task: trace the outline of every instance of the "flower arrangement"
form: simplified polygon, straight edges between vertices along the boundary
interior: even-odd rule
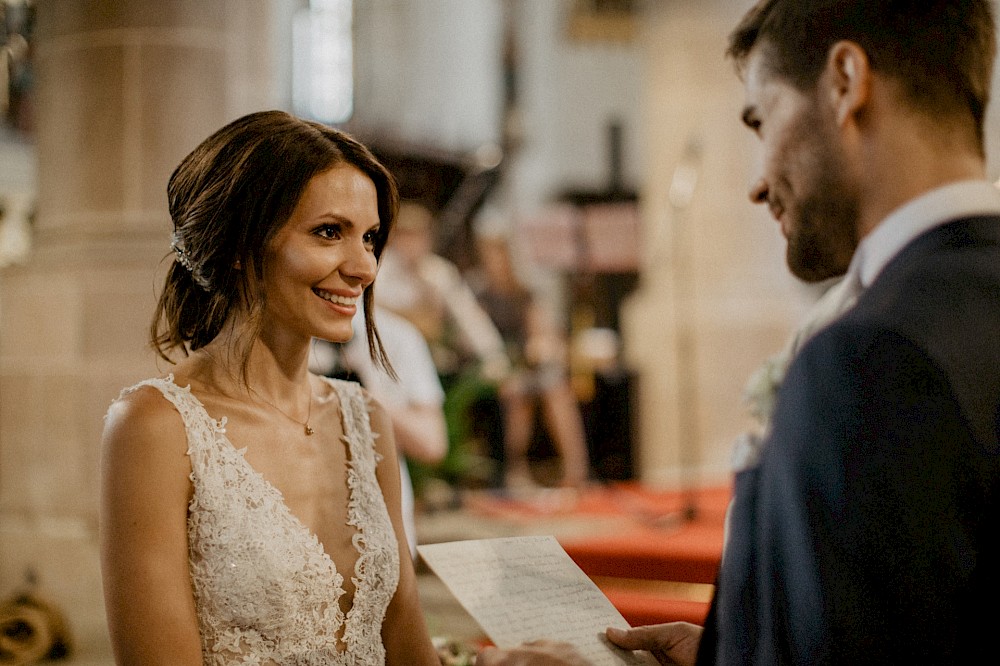
[[[442,637],[433,637],[433,643],[441,662],[442,666],[475,666],[477,651],[475,647],[464,642]]]

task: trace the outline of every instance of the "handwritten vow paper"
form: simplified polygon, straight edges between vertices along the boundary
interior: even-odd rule
[[[599,589],[570,558],[552,536],[461,541],[418,546],[419,554],[498,647],[512,647],[531,640],[546,639],[568,642],[597,666],[642,665],[658,663],[647,653],[634,653],[617,648],[604,637],[605,628],[612,626],[626,629],[629,625]]]

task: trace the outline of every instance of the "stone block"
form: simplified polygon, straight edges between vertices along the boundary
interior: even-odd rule
[[[45,373],[36,375],[5,373],[0,376],[0,394],[3,398],[0,407],[0,440],[3,444],[3,464],[0,468],[0,510],[26,516],[56,515],[77,516],[84,510],[79,499],[94,495],[96,488],[85,486],[85,479],[94,477],[84,467],[84,447],[95,445],[81,441],[79,427],[81,412],[79,405],[80,385],[76,377],[68,374]]]
[[[0,290],[3,312],[0,320],[0,359],[4,364],[33,362],[49,365],[56,363],[71,363],[80,349],[81,304],[79,294],[79,282],[72,275],[55,273],[42,274],[23,270],[19,275],[4,279],[0,284]]]
[[[38,181],[39,212],[37,224],[43,229],[67,217],[121,208],[123,196],[123,126],[125,119],[123,47],[119,45],[46,50],[43,44],[39,52],[38,125],[54,128],[50,131],[38,133],[38,169],[45,177]]]
[[[38,33],[42,39],[64,36],[78,35],[82,33],[116,29],[189,27],[198,29],[222,27],[225,23],[227,3],[222,1],[184,0],[52,0],[41,3],[41,9],[38,13]]]
[[[167,210],[166,188],[169,176],[184,157],[202,141],[228,121],[225,110],[227,90],[225,51],[221,48],[186,47],[163,45],[143,46],[140,59],[141,77],[146,84],[142,89],[140,116],[142,120],[140,138],[141,163],[134,175],[140,195],[138,205],[145,210]]]
[[[153,270],[116,270],[112,268],[96,269],[87,276],[85,292],[80,295],[82,317],[80,334],[81,340],[80,353],[83,359],[100,361],[122,356],[134,357],[147,354],[148,329],[155,305],[155,295],[152,279]]]

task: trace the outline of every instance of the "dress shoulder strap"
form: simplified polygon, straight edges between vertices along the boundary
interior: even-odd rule
[[[226,416],[217,421],[209,415],[201,402],[191,391],[189,386],[182,387],[174,383],[173,373],[163,377],[147,379],[122,390],[119,399],[145,386],[156,388],[173,404],[183,420],[188,437],[188,454],[206,449],[214,440],[214,432],[225,432]]]
[[[344,435],[348,442],[352,458],[357,462],[368,460],[373,467],[382,459],[374,450],[374,442],[377,435],[372,431],[369,415],[369,399],[358,382],[324,377],[324,381],[331,385],[337,394],[342,412],[341,416],[344,429]]]

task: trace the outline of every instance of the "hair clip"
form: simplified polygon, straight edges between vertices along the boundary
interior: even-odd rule
[[[175,255],[176,261],[187,270],[196,284],[206,291],[209,291],[209,283],[200,273],[183,247],[183,243],[176,229],[171,236],[171,241],[170,245]]]

